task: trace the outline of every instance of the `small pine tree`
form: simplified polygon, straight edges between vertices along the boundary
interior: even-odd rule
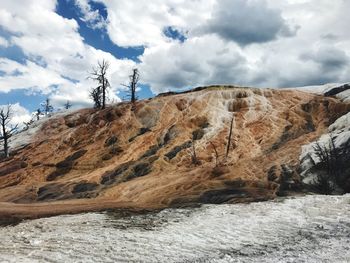
[[[47,115],[53,112],[54,109],[53,106],[52,106],[49,98],[45,98],[47,99],[42,103],[41,104],[43,111],[45,114],[46,115]]]
[[[35,114],[37,121],[40,120],[40,116],[42,112],[41,112],[40,108],[38,108],[35,113]]]
[[[72,106],[72,105],[68,99],[67,102],[64,104],[64,108],[67,109],[71,108]]]

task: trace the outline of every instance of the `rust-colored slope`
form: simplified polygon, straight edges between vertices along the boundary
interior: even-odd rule
[[[137,102],[135,110],[131,111],[131,104],[124,103],[99,111],[91,110],[82,110],[66,116],[53,118],[46,122],[37,134],[30,145],[21,150],[11,159],[0,163],[0,201],[22,203],[43,202],[39,205],[45,212],[63,204],[67,212],[74,212],[81,202],[89,210],[111,207],[165,207],[171,205],[180,205],[192,202],[233,202],[269,199],[289,188],[297,188],[299,179],[297,171],[300,146],[316,139],[332,121],[349,110],[350,106],[335,99],[292,90],[268,90],[245,88],[209,88],[197,92],[159,97],[150,100]],[[234,115],[233,139],[229,156],[225,158],[225,154],[229,125]],[[194,148],[200,164],[196,165],[192,164],[191,157]],[[217,168],[214,147],[219,155]],[[39,207],[21,204],[21,209],[27,207]],[[56,201],[44,208],[47,201]],[[195,136],[194,147],[192,140]]]

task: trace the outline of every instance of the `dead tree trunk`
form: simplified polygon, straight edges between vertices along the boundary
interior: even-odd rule
[[[41,104],[42,107],[45,114],[45,115],[49,115],[54,110],[53,106],[52,106],[49,98],[45,98],[47,99],[42,103]]]
[[[7,132],[6,133],[6,128],[4,120],[1,115],[1,123],[2,133],[1,140],[3,140],[3,151],[6,158],[9,156],[8,149],[8,137],[6,136]]]
[[[231,142],[232,138],[232,131],[234,119],[234,117],[233,115],[231,120],[229,133],[227,146],[226,149],[226,153],[225,158],[227,159],[230,149]]]
[[[0,118],[1,132],[0,141],[3,141],[3,151],[6,158],[9,157],[9,140],[17,129],[18,125],[13,126],[15,127],[10,127],[10,122],[12,118],[11,104],[6,107],[8,108],[1,108],[0,111]]]
[[[65,109],[68,109],[72,107],[72,105],[68,99],[67,101],[64,105]]]
[[[140,75],[138,69],[136,68],[132,70],[132,73],[129,77],[129,85],[121,84],[124,86],[128,88],[128,95],[130,98],[130,102],[134,105],[137,99],[136,92],[137,86],[138,88],[138,83]]]
[[[133,104],[136,100],[136,89],[139,78],[139,74],[137,69],[133,69],[133,74],[131,76],[130,90],[131,92],[131,101]]]
[[[219,157],[215,144],[211,142],[209,142],[212,146],[215,153],[215,167],[219,166],[218,165],[218,159]]]

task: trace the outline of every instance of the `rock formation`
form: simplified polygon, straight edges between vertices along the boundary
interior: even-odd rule
[[[29,138],[23,138],[27,143],[16,149],[11,158],[0,163],[0,199],[2,206],[0,213],[21,213],[29,217],[59,213],[122,207],[157,208],[203,203],[244,202],[269,199],[299,189],[301,185],[299,156],[303,145],[311,143],[327,132],[328,127],[339,118],[350,111],[350,105],[339,98],[306,92],[296,89],[261,89],[226,86],[211,86],[177,94],[163,94],[148,100],[138,101],[133,109],[129,103],[122,102],[102,110],[86,109],[64,115],[53,116],[41,125],[40,129]],[[225,158],[230,124],[234,120],[229,155]],[[198,162],[193,162],[194,150]],[[23,136],[18,133],[17,142]]]

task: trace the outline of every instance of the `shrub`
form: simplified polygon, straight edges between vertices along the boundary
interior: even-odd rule
[[[335,136],[331,135],[328,141],[328,145],[326,144],[321,145],[320,141],[315,144],[314,149],[315,153],[319,160],[315,165],[313,169],[315,172],[314,184],[318,191],[324,194],[330,194],[337,188],[343,189],[344,191],[348,191],[348,189],[344,189],[344,185],[349,178],[350,158],[350,140],[346,143],[339,147],[336,147],[335,142]]]

